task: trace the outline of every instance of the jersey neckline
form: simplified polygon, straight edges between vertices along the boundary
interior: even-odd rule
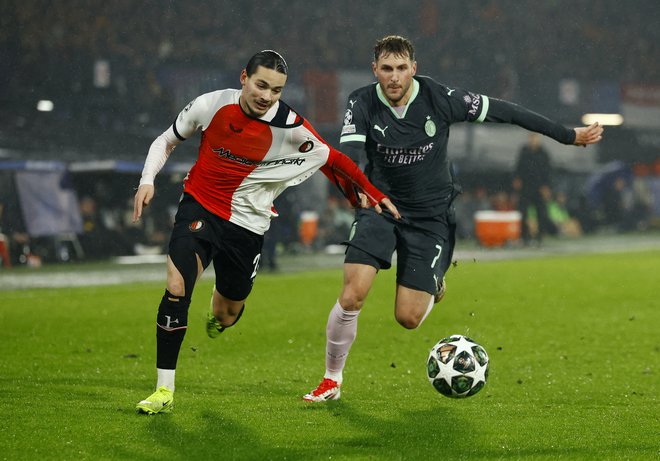
[[[377,82],[375,83],[376,87],[376,92],[379,99],[385,106],[389,109],[396,119],[401,119],[405,118],[406,114],[412,103],[417,96],[419,92],[419,84],[417,80],[413,76],[413,88],[411,96],[408,102],[405,106],[405,108],[401,115],[397,112],[387,99],[384,94],[379,83]]]

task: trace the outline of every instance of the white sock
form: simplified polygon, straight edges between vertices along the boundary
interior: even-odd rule
[[[333,380],[340,384],[343,382],[343,369],[350,349],[357,335],[357,321],[360,311],[347,311],[342,308],[338,301],[337,301],[330,313],[327,324],[326,333],[327,340],[326,347],[326,370],[325,377]]]
[[[431,296],[429,303],[429,304],[425,313],[417,326],[418,329],[424,321],[428,316],[432,310],[434,306],[434,296]]]
[[[174,381],[175,383],[175,370],[157,368],[157,384],[156,388],[163,386],[171,390],[173,393],[175,389]]]

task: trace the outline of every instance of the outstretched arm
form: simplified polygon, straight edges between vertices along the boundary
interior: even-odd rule
[[[550,137],[563,144],[571,144],[584,146],[598,142],[602,139],[603,128],[597,122],[590,126],[570,129],[544,116],[519,105],[506,101],[494,98],[489,98],[488,111],[485,118],[486,122],[508,123],[520,126],[528,130],[540,133]]]
[[[389,199],[370,182],[356,164],[348,157],[330,146],[330,152],[328,160],[321,170],[342,192],[354,207],[361,207],[365,208],[371,205],[378,213],[382,212],[381,204],[386,207],[396,219],[400,218],[399,212]]]

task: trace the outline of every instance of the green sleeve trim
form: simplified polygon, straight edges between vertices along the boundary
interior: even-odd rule
[[[360,142],[365,143],[366,141],[366,135],[354,134],[353,135],[349,135],[341,136],[340,139],[340,143],[351,142]]]
[[[486,95],[482,95],[482,102],[483,100],[482,110],[479,118],[474,121],[480,123],[484,121],[487,115],[489,108],[489,99]]]

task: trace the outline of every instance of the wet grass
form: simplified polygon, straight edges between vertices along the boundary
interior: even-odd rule
[[[174,413],[149,417],[134,414],[134,403],[150,394],[155,382],[155,311],[164,286],[154,282],[80,288],[3,290],[0,313],[3,330],[0,348],[0,459],[126,459],[137,460],[182,459],[308,460],[481,459],[585,460],[658,459],[659,420],[660,304],[656,293],[659,251],[627,254],[552,257],[514,261],[461,261],[449,272],[447,297],[418,330],[406,331],[393,321],[394,272],[381,272],[361,315],[358,337],[349,359],[341,401],[312,407],[299,397],[317,383],[322,374],[327,314],[342,283],[340,270],[259,275],[242,321],[216,340],[205,338],[202,321],[212,282],[202,278],[190,308],[189,328],[179,361]],[[485,389],[468,400],[452,400],[440,396],[426,380],[424,369],[427,352],[439,338],[455,333],[467,334],[485,346],[491,356],[491,373]]]

